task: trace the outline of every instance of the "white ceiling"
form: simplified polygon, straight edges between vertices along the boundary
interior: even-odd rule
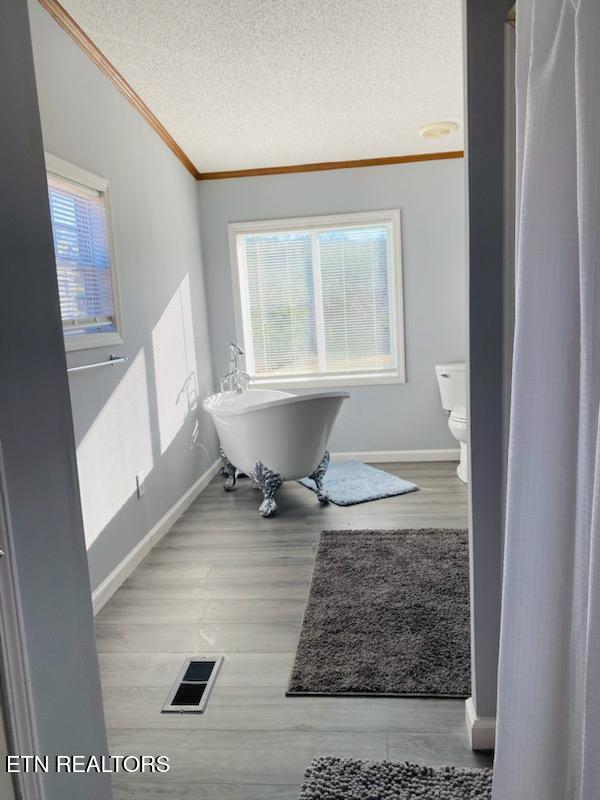
[[[380,157],[463,148],[461,0],[125,0],[62,0],[62,4],[138,93],[195,164],[201,172]],[[416,131],[421,124],[444,120],[459,122],[459,132],[442,139],[426,141]]]

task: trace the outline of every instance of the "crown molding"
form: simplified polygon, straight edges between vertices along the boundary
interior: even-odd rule
[[[154,114],[116,68],[57,0],[37,0],[65,31],[82,49],[91,59],[98,66],[149,124],[194,178],[198,179],[200,174],[191,160]]]
[[[201,172],[198,177],[199,181],[284,174],[356,168],[379,166],[463,158],[464,150],[429,153],[352,160],[309,163],[305,164],[247,169],[210,172]]]

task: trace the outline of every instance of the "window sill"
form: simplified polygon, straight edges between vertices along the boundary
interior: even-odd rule
[[[367,375],[341,375],[322,377],[287,378],[277,379],[254,379],[250,381],[250,388],[290,390],[295,389],[326,388],[333,389],[338,387],[406,384],[405,374],[399,373],[393,374],[379,375],[375,374]]]
[[[108,332],[106,333],[96,333],[82,334],[78,336],[64,336],[65,346],[66,352],[88,349],[92,349],[121,344],[125,342],[118,332]]]

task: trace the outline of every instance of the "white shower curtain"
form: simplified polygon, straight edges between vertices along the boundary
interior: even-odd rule
[[[600,0],[518,0],[517,9],[517,229],[516,322],[514,356],[496,753],[493,800],[600,800],[600,450],[599,427],[600,381]]]

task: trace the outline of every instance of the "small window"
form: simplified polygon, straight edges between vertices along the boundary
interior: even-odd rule
[[[110,213],[108,181],[53,156],[46,154],[49,200],[65,346],[67,350],[98,347],[122,342],[119,329],[119,323],[116,272],[110,225]]]
[[[236,323],[238,340],[243,342],[246,355],[246,367],[256,385],[317,386],[343,384],[391,383],[404,381],[403,315],[401,278],[400,213],[394,210],[345,215],[251,223],[234,223],[229,226],[230,244],[236,300]]]

